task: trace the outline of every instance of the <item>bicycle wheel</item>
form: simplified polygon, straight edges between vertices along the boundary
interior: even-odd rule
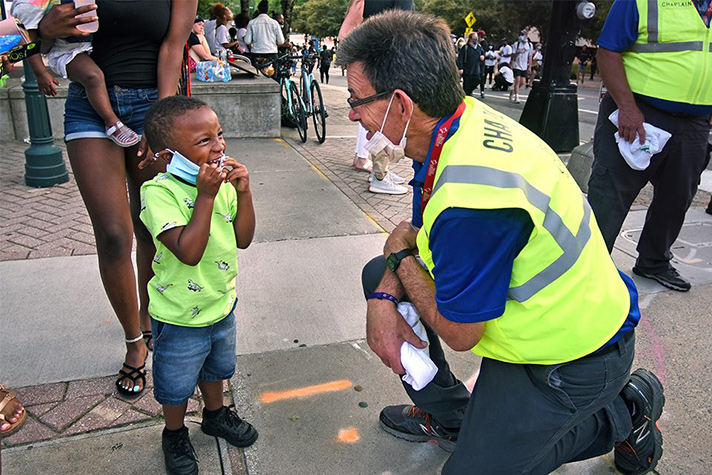
[[[282,81],[280,85],[280,90],[281,100],[280,104],[281,118],[281,124],[288,127],[292,128],[296,127],[296,117],[291,116],[289,104],[288,85],[287,81]]]
[[[304,144],[307,140],[307,119],[304,106],[295,83],[291,81],[290,86],[291,108],[293,109],[290,111],[295,119],[300,138]]]
[[[323,100],[322,93],[318,82],[313,80],[311,87],[311,93],[313,104],[313,112],[312,116],[315,130],[319,143],[324,143],[326,136],[326,116],[327,118],[326,109]]]

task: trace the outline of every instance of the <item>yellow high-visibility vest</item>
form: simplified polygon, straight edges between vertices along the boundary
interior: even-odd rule
[[[630,295],[611,258],[587,201],[559,157],[538,137],[506,116],[468,97],[458,130],[445,142],[440,159],[431,198],[426,207],[417,240],[420,255],[432,275],[434,265],[429,240],[431,230],[439,214],[450,207],[477,209],[524,209],[535,226],[526,245],[515,259],[504,314],[485,323],[484,336],[472,350],[475,354],[511,363],[554,364],[573,360],[593,352],[613,337],[627,318],[630,305]]]
[[[692,0],[636,0],[639,15],[638,38],[629,50],[622,53],[622,57],[628,82],[633,92],[647,96],[665,100],[695,105],[712,105],[712,29],[706,27]]]

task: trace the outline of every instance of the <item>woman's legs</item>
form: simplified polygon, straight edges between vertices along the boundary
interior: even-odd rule
[[[134,232],[136,239],[136,257],[138,278],[139,312],[141,328],[150,331],[151,327],[150,317],[148,311],[148,293],[147,289],[148,283],[153,276],[152,261],[155,254],[155,246],[150,234],[139,217],[140,209],[140,188],[142,184],[166,169],[166,163],[161,160],[157,160],[152,165],[140,170],[137,165],[139,161],[137,156],[138,146],[134,146],[126,150],[126,170],[130,203],[130,209]]]
[[[141,334],[136,289],[136,279],[131,259],[133,225],[128,201],[126,197],[126,178],[125,151],[107,140],[90,138],[69,141],[67,145],[70,162],[80,191],[90,217],[95,235],[101,277],[106,293],[124,331],[125,339],[132,339]],[[135,343],[127,344],[125,364],[135,367],[143,365],[148,353],[142,339]],[[120,384],[129,390],[133,385],[126,377]]]

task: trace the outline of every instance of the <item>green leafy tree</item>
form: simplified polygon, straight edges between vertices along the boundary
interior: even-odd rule
[[[347,10],[349,0],[309,0],[295,8],[295,28],[302,32],[313,34],[322,37],[328,37],[337,36]]]

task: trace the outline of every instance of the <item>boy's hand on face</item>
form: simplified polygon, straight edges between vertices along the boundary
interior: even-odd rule
[[[222,184],[226,179],[227,175],[225,171],[215,163],[210,164],[204,163],[200,168],[196,183],[198,190],[198,194],[214,198],[217,194]]]
[[[236,161],[234,158],[229,157],[224,160],[223,165],[233,167],[227,174],[226,181],[231,183],[239,194],[250,190],[249,183],[249,174],[247,168],[242,164]]]

